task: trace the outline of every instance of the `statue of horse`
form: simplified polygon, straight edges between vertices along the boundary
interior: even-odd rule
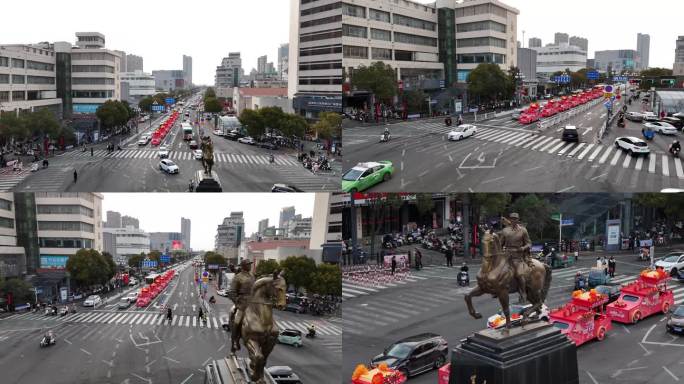
[[[286,305],[286,291],[287,285],[284,278],[278,272],[274,272],[272,276],[262,277],[255,282],[252,288],[252,295],[246,309],[241,328],[241,338],[248,352],[250,361],[250,379],[258,384],[264,384],[264,369],[266,362],[276,343],[279,331],[273,316],[273,306],[283,310]]]
[[[206,138],[202,138],[202,154],[203,152],[202,162],[204,169],[205,173],[210,175],[214,162],[213,145],[209,137],[204,137]]]
[[[475,311],[472,302],[472,298],[488,293],[498,298],[506,320],[505,333],[510,329],[509,292],[517,292],[517,285],[514,276],[514,271],[501,246],[500,239],[497,234],[486,231],[482,240],[484,252],[483,263],[477,278],[477,285],[465,295],[465,299],[470,315],[477,319],[483,317],[480,313]],[[525,278],[527,299],[533,305],[522,314],[522,324],[527,323],[531,314],[536,312],[540,316],[542,307],[550,287],[552,272],[550,267],[533,258],[531,269],[527,266]]]

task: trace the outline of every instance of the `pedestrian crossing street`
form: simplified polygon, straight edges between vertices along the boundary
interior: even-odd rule
[[[583,142],[577,143],[568,143],[561,140],[559,134],[552,136],[547,136],[534,131],[505,129],[478,126],[477,133],[472,137],[478,140],[488,141],[537,152],[585,161],[596,164],[606,165],[639,171],[646,171],[651,174],[659,174],[663,176],[684,179],[684,167],[680,158],[675,158],[665,153],[651,153],[647,156],[641,156],[635,157],[609,143],[609,145]],[[445,135],[452,130],[442,123],[432,122],[420,122],[417,128]],[[434,146],[444,145],[441,141]],[[421,148],[425,147],[425,143],[420,143]],[[429,148],[424,150],[429,152]]]
[[[456,273],[457,268],[453,267],[430,265],[432,266],[426,266],[419,271],[411,270],[408,276],[404,279],[386,283],[376,283],[372,286],[359,284],[348,279],[343,279],[342,284],[342,295],[344,300],[367,295],[371,295],[387,288],[401,286],[419,281],[437,277],[445,277],[449,275],[453,277]]]
[[[134,159],[159,159],[157,150],[134,149],[126,149],[121,151],[109,152],[105,150],[95,150],[92,157],[89,151],[85,152],[75,151],[69,152],[60,157],[62,158],[85,159],[94,157],[99,158]],[[214,163],[223,163],[253,165],[270,165],[268,155],[254,155],[223,153],[214,153]],[[194,159],[194,154],[189,151],[169,151],[169,159],[174,161],[189,160],[199,161]],[[276,165],[292,166],[301,166],[295,159],[285,155],[278,155],[273,157]]]
[[[21,171],[13,171],[10,169],[4,168],[6,169],[0,170],[0,191],[9,191],[27,177],[31,173],[29,169],[24,169]]]
[[[166,317],[159,313],[129,311],[125,312],[105,311],[89,311],[69,315],[62,317],[46,316],[41,312],[30,312],[13,315],[7,318],[22,320],[40,320],[61,323],[105,324],[110,325],[152,325],[178,327],[201,328],[203,326],[196,315],[174,315],[170,324],[166,321]],[[322,320],[313,320],[317,330],[320,335],[334,336],[342,335],[342,328]],[[308,325],[312,321],[301,321],[275,320],[280,329],[296,329],[306,333]],[[229,317],[225,316],[220,317],[208,315],[206,327],[210,329],[220,329],[223,323],[227,323]]]
[[[368,334],[370,330],[390,325],[402,321],[408,321],[419,314],[446,307],[465,310],[463,297],[468,290],[475,286],[475,278],[480,268],[471,268],[470,274],[471,278],[470,288],[463,288],[456,286],[455,277],[459,268],[451,268],[454,280],[445,280],[446,283],[430,286],[421,286],[415,289],[397,291],[391,295],[374,297],[368,301],[346,300],[342,305],[343,318],[341,322],[344,328],[344,333],[355,335]],[[591,268],[568,267],[570,268],[553,270],[551,291],[545,303],[550,309],[561,306],[570,299],[570,293],[574,286],[575,274],[579,272],[585,275]],[[371,295],[390,286],[373,290],[367,289],[362,293],[354,293],[350,289],[362,291],[362,287],[346,285],[343,280],[343,293],[353,294],[357,297]],[[684,303],[684,284],[673,283],[669,284],[669,288],[673,290],[675,303],[680,304]],[[637,274],[616,274],[613,283],[626,284],[637,279]],[[512,303],[517,300],[517,295],[512,295]],[[486,317],[493,313],[482,313]]]

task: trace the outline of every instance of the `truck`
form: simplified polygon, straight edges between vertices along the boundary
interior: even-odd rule
[[[605,338],[606,333],[612,328],[611,318],[606,314],[604,308],[610,298],[606,295],[601,294],[593,289],[589,291],[578,290],[573,292],[571,301],[559,308],[552,310],[549,315],[549,321],[578,346],[594,339],[601,341]]]
[[[653,270],[648,269],[641,272],[637,280],[622,287],[619,298],[615,301],[607,306],[607,312],[613,321],[627,324],[631,323],[634,324],[644,318],[659,312],[667,314],[671,306],[674,306],[674,295],[672,289],[667,289],[667,283],[671,277],[669,273],[660,268]]]

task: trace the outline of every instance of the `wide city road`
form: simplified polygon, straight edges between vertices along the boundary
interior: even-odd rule
[[[502,190],[513,190],[523,192],[589,192],[660,191],[667,188],[684,188],[684,168],[681,159],[667,155],[667,145],[673,137],[657,137],[649,145],[652,153],[648,156],[632,157],[614,146],[615,136],[628,135],[641,136],[641,124],[628,122],[626,129],[611,127],[600,141],[597,134],[608,116],[601,98],[588,105],[576,107],[568,119],[552,124],[552,118],[543,119],[543,128],[539,129],[536,123],[525,126],[512,119],[510,112],[488,120],[473,123],[477,128],[477,134],[459,141],[447,141],[447,135],[451,128],[446,127],[442,119],[403,122],[389,125],[392,141],[380,144],[379,137],[387,125],[344,128],[343,137],[346,153],[344,164],[345,171],[361,162],[389,160],[394,164],[395,172],[391,180],[376,185],[369,190],[385,192],[400,190],[409,190],[418,192],[455,191],[498,192]],[[565,125],[576,125],[580,136],[580,143],[565,143],[560,138]],[[641,110],[638,102],[629,106],[629,110]],[[623,107],[619,100],[613,110]]]
[[[138,140],[142,134],[151,134],[167,115],[159,117],[150,123],[141,123],[137,133],[123,141],[122,150],[111,153],[106,150],[106,144],[94,145],[92,155],[89,146],[87,151],[73,150],[51,158],[48,168],[32,173],[29,169],[0,176],[0,190],[30,191],[67,191],[71,192],[88,191],[111,192],[184,192],[189,190],[189,183],[197,171],[203,169],[201,161],[195,158],[188,141],[184,141],[180,125],[186,117],[182,114],[163,142],[169,148],[169,157],[179,168],[179,174],[168,174],[160,170],[158,148],[149,144],[139,147]],[[313,173],[302,166],[297,160],[297,152],[281,150],[272,151],[254,146],[240,143],[212,134],[213,128],[207,121],[194,126],[194,138],[200,144],[200,134],[211,136],[214,146],[214,170],[217,174],[224,192],[270,192],[273,185],[277,183],[294,186],[308,192],[339,190],[341,165],[338,161],[332,163],[333,170]],[[188,109],[191,121],[199,120],[196,111]],[[74,182],[73,177],[74,169],[78,174],[78,181]],[[268,157],[272,152],[275,162],[271,164]]]
[[[3,383],[177,383],[187,384],[204,382],[203,366],[211,360],[226,357],[230,350],[229,334],[220,325],[228,319],[229,300],[218,297],[218,302],[211,307],[198,296],[199,288],[193,280],[194,272],[192,266],[184,268],[160,296],[146,308],[131,307],[125,310],[117,310],[115,302],[107,302],[94,309],[79,307],[77,313],[55,318],[38,313],[19,313],[0,319],[0,369],[3,373]],[[303,348],[297,348],[277,344],[269,359],[268,366],[288,365],[307,383],[323,382],[331,375],[339,372],[339,362],[341,358],[341,328],[326,320],[281,312],[276,315],[278,327],[303,329],[311,320],[318,325],[320,337],[314,340],[305,339]],[[57,335],[57,344],[46,348],[39,348],[40,337],[50,328]],[[198,321],[197,311],[201,305],[209,309],[207,328]],[[170,325],[161,314],[163,304],[173,309],[173,319]],[[215,295],[215,288],[210,288],[209,295]],[[245,347],[239,354],[245,355]]]
[[[457,286],[456,278],[462,258],[455,258],[453,269],[442,265],[425,266],[421,271],[412,270],[410,274],[399,282],[364,285],[347,279],[343,280],[344,301],[342,306],[343,316],[343,377],[349,378],[358,363],[366,364],[386,347],[401,339],[426,332],[438,333],[448,341],[450,350],[471,334],[486,328],[486,318],[498,312],[498,301],[489,295],[484,295],[473,300],[474,307],[484,316],[479,321],[469,316],[463,297],[469,288]],[[624,326],[616,322],[604,341],[593,341],[579,347],[577,351],[580,383],[584,384],[611,383],[675,383],[684,379],[684,366],[681,362],[684,340],[665,332],[664,315],[656,314],[634,325]],[[567,268],[554,270],[550,292],[546,301],[549,308],[559,307],[570,300],[576,272],[585,273],[595,265],[597,253],[580,253],[579,263]],[[625,283],[635,280],[639,272],[647,266],[647,262],[639,262],[633,254],[621,254],[616,257],[617,263],[614,283]],[[432,371],[410,378],[409,384],[434,384],[438,382],[437,370]],[[671,281],[676,303],[684,303],[684,284]],[[480,266],[469,262],[472,288]],[[511,295],[511,303],[517,303],[517,295]],[[665,251],[657,251],[656,256],[662,256]]]

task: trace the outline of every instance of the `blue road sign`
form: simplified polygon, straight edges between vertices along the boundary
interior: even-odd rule
[[[166,98],[165,101],[166,104],[173,104],[175,103],[175,99],[173,98]]]
[[[604,88],[604,92],[608,93],[612,93],[613,91],[613,87],[610,85],[606,85]]]
[[[574,225],[574,220],[572,219],[563,219],[561,223],[562,226],[570,226]]]
[[[612,109],[612,101],[609,100],[604,103],[604,105],[608,110]]]
[[[445,87],[445,80],[440,80],[440,88],[444,89]]]
[[[160,261],[163,263],[169,263],[170,261],[170,256],[168,255],[161,255],[160,257]]]
[[[155,111],[164,111],[165,107],[161,105],[152,105],[152,110]]]
[[[558,76],[554,76],[554,82],[559,83],[565,84],[570,82],[570,76],[568,75],[562,75]]]
[[[614,79],[615,82],[625,82],[629,79],[625,76],[615,76]]]
[[[143,267],[146,268],[156,268],[157,266],[157,262],[153,260],[143,260],[142,263]]]
[[[599,78],[599,72],[597,71],[591,71],[587,72],[587,78],[590,80],[598,80]]]

